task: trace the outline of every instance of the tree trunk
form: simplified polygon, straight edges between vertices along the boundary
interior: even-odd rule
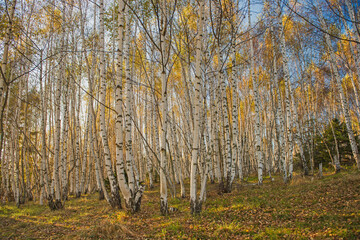
[[[357,164],[357,168],[360,169],[360,158],[357,145],[354,134],[351,124],[351,120],[350,116],[349,109],[345,96],[337,66],[336,56],[331,43],[330,35],[326,34],[325,35],[325,39],[328,52],[330,56],[330,62],[334,73],[334,77],[336,81],[336,83],[340,96],[340,100],[342,109],[344,116],[348,134],[349,139],[353,155],[354,158]],[[327,26],[323,17],[321,9],[319,9],[320,13],[320,20],[322,27],[322,28],[327,29]]]
[[[190,184],[190,208],[191,214],[198,214],[201,212],[202,200],[197,198],[196,184],[196,174],[198,167],[199,144],[200,136],[200,113],[201,101],[200,97],[201,83],[202,79],[200,65],[201,67],[201,60],[203,55],[202,51],[203,31],[204,11],[205,1],[203,0],[200,3],[200,14],[198,28],[198,35],[196,41],[196,52],[195,75],[195,97],[194,126],[193,135],[192,152],[191,161]],[[203,179],[206,183],[207,174],[204,174]]]
[[[101,83],[100,96],[100,132],[104,150],[105,164],[107,174],[110,184],[111,192],[112,196],[110,198],[109,202],[112,207],[116,208],[121,209],[121,201],[116,179],[113,172],[112,167],[111,155],[108,143],[108,137],[106,128],[105,115],[106,93],[106,82],[105,75],[106,77],[105,70],[105,58],[104,45],[105,47],[104,38],[104,0],[100,0],[100,34],[99,32],[100,37],[100,79]],[[106,190],[104,187],[103,189],[105,192]]]
[[[257,79],[256,78],[256,72],[254,60],[254,45],[252,37],[251,36],[250,45],[250,58],[251,78],[253,82],[253,87],[255,102],[255,156],[257,161],[258,167],[258,184],[261,185],[263,181],[263,171],[264,165],[263,160],[262,143],[260,129],[261,129],[260,122],[260,114],[261,116],[260,109],[261,109],[260,104],[259,87],[259,83]],[[248,17],[249,29],[251,29],[251,19],[250,4],[250,0],[248,2]]]

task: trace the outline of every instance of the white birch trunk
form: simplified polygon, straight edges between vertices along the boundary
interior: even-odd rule
[[[55,135],[54,164],[54,175],[55,197],[55,204],[54,202],[52,206],[49,205],[52,210],[60,209],[62,208],[61,197],[60,183],[59,174],[59,169],[60,163],[59,165],[60,155],[60,149],[61,127],[60,110],[61,88],[61,84],[63,73],[61,72],[63,68],[60,68],[59,77],[59,79],[57,79],[55,97],[55,131],[54,135]]]
[[[273,50],[273,76],[274,80],[273,81],[275,85],[277,101],[278,102],[277,107],[276,116],[277,120],[276,121],[277,129],[279,129],[279,137],[278,135],[279,141],[280,161],[283,174],[283,180],[286,184],[287,182],[287,171],[285,158],[286,153],[285,149],[286,149],[284,137],[285,135],[285,131],[284,127],[285,125],[283,115],[281,100],[281,92],[278,81],[279,81],[277,63],[277,59],[275,49],[275,35],[272,27],[271,31],[271,35]]]
[[[289,178],[292,179],[293,161],[293,137],[292,133],[293,123],[295,123],[295,125],[298,130],[295,134],[294,139],[299,148],[301,161],[303,166],[304,174],[308,176],[308,170],[302,144],[298,119],[297,111],[295,103],[294,96],[292,95],[289,68],[288,63],[288,59],[286,51],[286,47],[285,32],[284,26],[281,22],[280,31],[280,50],[282,55],[285,86],[285,98],[287,119],[289,148]],[[293,116],[291,113],[291,108],[292,110]]]
[[[334,73],[334,77],[336,81],[336,83],[340,96],[340,100],[342,109],[344,116],[348,134],[349,139],[353,155],[354,158],[357,164],[357,168],[360,169],[360,158],[357,145],[354,134],[351,124],[351,120],[349,111],[349,107],[346,99],[345,96],[337,66],[336,56],[333,48],[332,45],[330,37],[328,34],[325,34],[325,39],[327,47],[328,52],[330,56],[330,63],[332,67]],[[321,9],[319,9],[320,13],[320,20],[322,27],[322,28],[327,29],[327,26],[324,19]]]
[[[231,192],[231,179],[232,159],[231,148],[230,131],[230,127],[228,109],[227,98],[226,83],[224,75],[222,54],[219,49],[219,75],[221,87],[221,96],[222,112],[224,120],[224,134],[225,140],[224,144],[225,149],[224,164],[224,180],[225,182],[223,191],[226,192]]]
[[[288,176],[290,180],[291,179],[293,174],[293,132],[292,134],[293,123],[292,118],[290,100],[291,102],[290,87],[290,75],[288,65],[288,59],[286,51],[285,35],[284,31],[284,27],[280,20],[280,46],[279,44],[281,54],[282,56],[282,62],[284,74],[285,90],[285,106],[286,110],[287,126],[287,134],[288,138],[287,139],[288,144],[289,164]]]
[[[166,53],[167,55],[166,49],[167,47],[165,43],[166,37],[167,26],[166,1],[162,0],[161,3],[161,9],[162,13],[160,26],[159,31],[160,29],[160,39],[161,61],[161,76],[162,90],[161,107],[162,123],[161,130],[160,153],[160,210],[163,215],[167,215],[168,213],[167,186],[166,177],[166,149],[167,123],[168,107],[167,84],[166,63],[167,59],[166,58]]]
[[[66,200],[67,199],[68,189],[68,184],[67,173],[68,169],[67,164],[67,142],[68,138],[69,118],[69,110],[68,103],[69,89],[69,84],[66,84],[65,90],[64,101],[64,117],[62,130],[63,130],[62,134],[63,142],[64,142],[62,152],[61,161],[62,169],[61,167],[61,172],[62,178],[61,176],[62,194],[62,200]]]
[[[48,174],[46,166],[47,153],[46,148],[46,118],[47,109],[46,106],[47,105],[46,96],[47,94],[43,91],[42,74],[42,65],[40,62],[40,74],[39,72],[40,80],[40,91],[42,107],[41,111],[41,115],[42,121],[41,120],[42,138],[42,151],[41,172],[42,174],[41,179],[41,194],[42,196],[46,196],[46,199],[49,199],[50,193]],[[40,54],[40,60],[42,63],[42,51]],[[46,90],[46,85],[45,88]]]
[[[2,107],[3,105],[3,95],[6,86],[9,79],[6,79],[9,77],[8,60],[9,51],[12,34],[13,16],[14,18],[15,9],[17,1],[18,0],[14,0],[12,5],[10,8],[9,15],[6,15],[9,17],[8,22],[8,26],[5,31],[5,37],[4,42],[3,55],[1,67],[2,73],[0,79],[0,101]]]
[[[263,181],[263,169],[264,165],[263,162],[262,143],[260,129],[260,104],[259,87],[259,83],[256,77],[254,58],[254,45],[252,37],[251,36],[250,45],[250,68],[251,76],[253,83],[253,88],[255,100],[255,157],[257,161],[258,167],[258,184],[261,185]],[[248,0],[248,17],[249,29],[251,29],[251,19],[250,4],[250,0]],[[249,35],[252,36],[252,34]]]
[[[215,171],[215,176],[219,185],[222,181],[222,175],[220,169],[219,151],[218,134],[218,128],[217,130],[218,124],[218,109],[216,105],[216,95],[215,93],[217,92],[213,84],[214,80],[213,79],[210,83],[211,95],[210,94],[211,114],[211,137],[212,153],[213,157],[212,158]]]
[[[176,170],[178,175],[178,179],[180,183],[180,189],[181,193],[180,193],[182,198],[185,198],[186,193],[185,190],[184,180],[181,163],[181,156],[179,148],[179,143],[176,132],[176,129],[175,116],[173,111],[173,126],[172,131],[173,139],[175,147],[176,161]]]
[[[200,3],[200,14],[198,28],[198,35],[196,41],[196,52],[195,75],[195,97],[194,126],[193,135],[192,152],[191,161],[190,184],[190,208],[191,214],[197,214],[201,212],[201,208],[202,204],[201,199],[197,199],[196,180],[196,174],[198,167],[199,144],[200,136],[200,113],[201,101],[200,97],[201,83],[202,76],[201,75],[201,60],[203,55],[201,50],[202,50],[203,30],[204,12],[204,8],[205,2],[202,0]],[[202,177],[205,182],[207,177],[207,176]]]
[[[115,93],[115,109],[117,113],[116,118],[115,126],[116,144],[116,166],[117,178],[120,189],[124,197],[127,206],[131,207],[130,201],[131,197],[131,193],[125,179],[125,174],[124,161],[123,150],[124,146],[123,139],[123,95],[122,91],[123,85],[123,68],[122,64],[123,58],[123,43],[124,27],[124,23],[125,5],[123,0],[119,0],[118,17],[118,33],[117,40],[118,44],[117,53],[118,51],[117,60],[117,71]],[[128,48],[128,44],[126,42],[125,47]]]
[[[149,179],[149,187],[151,190],[154,186],[153,185],[152,166],[152,159],[151,155],[153,155],[149,153],[149,146],[147,145],[145,145],[146,159],[146,169]],[[148,132],[149,132],[148,125],[148,115],[147,111],[148,105],[148,100],[149,102],[147,91],[145,93],[145,101],[144,112],[145,116],[144,117],[144,127],[145,137],[146,141],[149,141]],[[151,109],[150,124],[150,131],[153,127],[153,120],[152,122],[153,116],[153,112]],[[152,108],[153,104],[151,107]]]
[[[132,100],[133,96],[132,92],[132,88],[130,68],[130,24],[128,16],[126,16],[127,31],[125,37],[125,56],[124,54],[125,62],[125,71],[126,79],[125,86],[126,98],[125,121],[125,128],[126,136],[125,134],[126,141],[125,146],[126,144],[126,165],[128,180],[128,184],[130,191],[134,191],[136,184],[134,176],[133,160],[132,137],[131,133],[132,125],[132,118],[133,114],[132,109]]]
[[[231,180],[230,185],[232,185],[232,183],[235,177],[235,168],[236,164],[238,165],[239,169],[239,177],[242,181],[243,178],[242,173],[242,161],[240,153],[240,145],[238,141],[239,137],[239,133],[238,126],[239,126],[238,119],[238,113],[239,115],[238,108],[238,96],[237,87],[238,83],[237,82],[236,73],[238,69],[236,66],[236,51],[235,46],[233,46],[232,61],[232,66],[230,78],[231,78],[230,81],[232,85],[232,130],[233,128],[232,135],[233,133],[232,142],[233,140],[232,149],[232,165]]]
[[[89,166],[88,161],[90,161],[90,158],[88,152],[88,144],[89,128],[91,127],[90,122],[90,111],[89,106],[87,112],[88,112],[87,116],[87,119],[85,129],[84,143],[83,150],[83,159],[81,167],[81,172],[80,187],[80,191],[81,193],[85,193],[85,188],[86,174],[86,170]]]
[[[104,0],[101,0],[100,3],[100,49],[100,80],[101,84],[100,93],[100,132],[103,146],[104,150],[105,164],[107,175],[110,183],[111,193],[112,195],[109,202],[112,207],[116,207],[120,209],[121,207],[121,201],[118,188],[116,179],[112,170],[112,166],[111,155],[108,143],[108,139],[106,127],[105,116],[106,92],[105,66],[105,52],[104,45],[105,47],[104,36]],[[104,192],[107,190],[103,187]]]

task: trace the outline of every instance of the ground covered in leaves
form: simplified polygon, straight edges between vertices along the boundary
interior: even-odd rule
[[[287,238],[294,239],[307,239],[311,238],[320,239],[360,239],[360,173],[356,171],[344,171],[338,175],[328,174],[323,178],[295,176],[291,184],[285,185],[281,182],[281,177],[275,177],[274,181],[266,179],[263,186],[259,186],[252,184],[255,180],[236,185],[232,193],[219,195],[215,184],[209,186],[207,200],[203,207],[202,214],[194,217],[190,215],[189,198],[182,199],[176,198],[169,199],[169,206],[179,209],[168,216],[161,216],[159,210],[159,192],[157,188],[147,190],[143,199],[141,213],[130,215],[124,212],[111,209],[105,201],[99,201],[96,194],[84,196],[78,199],[72,198],[66,202],[65,209],[58,211],[51,211],[45,206],[41,206],[36,203],[27,203],[18,208],[13,204],[0,205],[0,239],[140,239],[267,239]]]

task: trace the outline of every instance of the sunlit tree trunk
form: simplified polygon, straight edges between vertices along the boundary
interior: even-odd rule
[[[74,133],[76,148],[75,147],[76,154],[75,152],[76,157],[75,166],[75,196],[80,198],[81,194],[80,181],[80,170],[82,159],[80,142],[82,137],[82,135],[80,129],[80,115],[81,95],[81,88],[80,90],[81,82],[81,74],[80,72],[80,76],[77,80],[77,84],[80,86],[75,87],[74,85],[74,101],[76,104],[75,111],[76,109],[76,116],[74,116],[74,123],[75,133]]]
[[[295,133],[295,141],[299,149],[300,156],[303,168],[303,172],[305,176],[309,175],[309,171],[306,160],[304,151],[302,138],[298,115],[297,110],[297,106],[295,102],[295,93],[293,93],[291,99],[291,106],[293,110],[293,115],[295,126],[297,130]],[[291,88],[291,84],[289,84],[289,90],[290,94],[292,92]]]
[[[154,159],[159,159],[158,155],[160,152],[160,148],[159,129],[159,113],[158,109],[159,107],[158,103],[158,99],[156,95],[156,91],[155,87],[156,85],[155,70],[153,65],[155,62],[154,56],[155,52],[155,48],[153,47],[151,51],[152,55],[152,65],[150,69],[151,73],[151,80],[152,98],[153,102],[152,109],[152,140],[154,152]],[[160,167],[160,165],[159,167],[160,162],[155,162],[155,170],[159,171]]]
[[[354,47],[352,43],[349,43],[350,52],[353,60],[355,64],[355,70],[354,72],[357,76],[357,82],[359,85],[360,81],[360,58],[358,57],[360,48],[359,48],[358,44]],[[354,93],[355,101],[355,111],[357,115],[358,119],[359,122],[360,120],[360,104],[359,100],[358,91],[354,78],[351,73],[350,77]],[[351,36],[352,33],[349,26],[345,20],[344,12],[342,8],[340,6],[339,11],[342,18],[343,18],[342,21],[349,36]],[[347,0],[346,0],[346,4],[348,5],[349,14],[353,22],[354,22],[354,15],[352,11],[353,11],[351,3]],[[356,30],[360,30],[360,29],[356,29],[355,32],[356,32],[358,37],[356,38],[360,39],[359,34]],[[354,53],[356,48],[358,54]]]
[[[48,174],[46,166],[47,153],[46,146],[47,148],[46,139],[46,124],[47,118],[46,120],[47,106],[46,108],[47,102],[47,93],[43,91],[42,62],[42,51],[40,54],[40,71],[39,75],[40,79],[40,84],[41,106],[41,118],[42,140],[42,151],[41,172],[40,180],[41,190],[41,194],[40,198],[42,199],[43,196],[49,197],[50,192]],[[47,89],[46,86],[45,84],[45,89]]]
[[[9,147],[7,142],[5,145],[4,143],[3,149],[4,152],[1,159],[2,161],[1,170],[2,168],[2,176],[3,182],[2,180],[4,194],[3,196],[3,200],[4,204],[9,198],[10,190],[10,169],[9,171],[10,163],[9,154],[7,154],[9,151]],[[7,120],[7,117],[3,118]]]
[[[255,156],[257,161],[258,167],[258,184],[261,185],[263,181],[263,169],[264,167],[263,160],[262,143],[260,129],[261,128],[260,123],[260,109],[261,109],[260,105],[259,86],[259,82],[257,78],[256,80],[256,72],[254,60],[254,48],[253,37],[252,39],[253,34],[250,34],[251,37],[250,42],[250,66],[251,78],[253,82],[253,87],[255,102]],[[251,23],[250,0],[248,0],[248,17],[249,28],[250,30],[252,26]]]
[[[90,111],[88,107],[87,114],[87,118],[85,128],[85,132],[83,150],[83,159],[81,167],[80,189],[81,194],[82,193],[85,193],[85,189],[86,173],[86,169],[90,167],[89,166],[88,161],[90,161],[90,158],[88,152],[88,143],[89,129],[91,125],[90,125],[89,121],[90,115]]]
[[[196,173],[199,167],[198,162],[199,153],[200,131],[200,118],[201,110],[200,112],[201,102],[200,92],[202,83],[201,68],[201,60],[203,55],[202,51],[203,31],[204,11],[205,1],[200,1],[200,14],[198,28],[198,35],[196,41],[196,51],[195,74],[195,97],[194,126],[193,135],[192,152],[191,161],[190,184],[190,210],[192,214],[197,214],[201,212],[202,200],[197,198],[196,181]],[[208,174],[204,174],[203,178],[206,182],[207,175]]]
[[[302,144],[299,126],[298,119],[297,111],[294,99],[294,95],[292,95],[289,69],[288,62],[288,58],[286,50],[286,45],[284,24],[280,23],[280,51],[282,55],[282,62],[284,74],[285,88],[285,97],[287,120],[287,125],[289,148],[289,178],[292,179],[293,163],[293,140],[294,139],[299,148],[301,161],[302,161],[303,169],[305,175],[308,175],[308,170]],[[293,122],[298,130],[295,134],[295,137],[293,138],[292,128],[293,128]],[[292,108],[292,114],[290,113]]]
[[[337,139],[333,126],[332,121],[330,121],[330,125],[334,139],[335,145],[336,154],[333,157],[333,165],[335,169],[335,172],[338,173],[341,169],[340,163],[339,160],[340,159],[339,148]]]
[[[55,203],[51,206],[49,207],[53,210],[62,208],[60,184],[59,173],[60,163],[59,165],[60,157],[60,149],[61,127],[60,110],[61,90],[61,84],[63,80],[63,73],[60,71],[64,69],[60,67],[59,77],[57,80],[56,84],[55,101],[55,134],[54,132],[55,138],[55,147],[54,152],[55,150],[54,159],[54,165],[53,163],[54,169],[53,168],[54,174],[54,180],[53,178],[55,189]]]
[[[351,0],[345,0],[345,3],[348,9],[348,13],[352,22],[353,27],[354,25],[354,29],[355,35],[357,40],[360,41],[360,30],[359,15],[357,17],[356,14],[359,14],[358,10],[358,8],[356,12],[353,5],[353,4]],[[360,68],[359,63],[360,62],[358,57],[354,59],[356,62],[357,66],[355,66],[359,69]],[[356,45],[356,47],[358,55],[360,54],[360,47],[358,42]],[[358,80],[360,84],[360,79],[358,79]]]
[[[10,74],[10,70],[8,67],[8,63],[9,51],[12,35],[13,19],[14,17],[17,0],[14,0],[12,4],[8,10],[8,15],[6,15],[8,18],[8,24],[6,29],[5,30],[5,35],[3,51],[3,56],[1,66],[0,87],[0,102],[2,107],[4,107],[3,104],[3,99],[5,88],[8,83]],[[1,122],[1,128],[2,126],[3,122],[2,124]]]
[[[131,207],[130,205],[131,194],[126,182],[125,177],[124,159],[123,152],[124,145],[123,140],[123,95],[122,91],[123,87],[123,43],[124,27],[124,23],[125,5],[123,0],[119,0],[118,17],[118,33],[117,40],[118,46],[117,51],[118,53],[117,58],[117,71],[115,91],[115,109],[117,113],[116,118],[115,125],[116,147],[116,168],[118,184],[128,206]],[[127,43],[124,47],[128,48]]]
[[[239,139],[239,129],[238,131],[239,124],[238,119],[239,115],[238,108],[238,97],[237,86],[238,84],[236,76],[237,76],[236,72],[238,71],[238,68],[236,64],[236,50],[234,45],[232,48],[233,53],[232,54],[232,66],[230,78],[232,92],[232,144],[232,167],[231,178],[230,187],[235,177],[235,165],[237,164],[239,168],[238,170],[240,176],[238,177],[242,180],[243,179],[242,172],[242,161],[240,153],[241,152],[240,147],[240,145],[238,141]]]
[[[12,146],[12,152],[11,150],[12,158],[12,166],[13,194],[17,207],[19,207],[22,202],[21,202],[20,169],[20,157],[21,159],[19,146],[20,136],[19,132],[20,130],[18,128],[20,119],[21,111],[21,104],[23,87],[23,83],[22,80],[19,84],[18,92],[18,96],[17,100],[15,104],[15,115],[14,120],[13,118],[14,123],[11,134],[12,136],[11,142]]]
[[[62,200],[66,200],[67,199],[68,189],[68,180],[67,176],[68,168],[68,151],[67,153],[68,148],[67,139],[68,141],[69,119],[69,100],[68,100],[70,88],[68,83],[64,85],[65,89],[64,90],[64,103],[63,107],[64,115],[62,130],[63,145],[61,157],[61,176],[62,196]]]
[[[277,106],[276,117],[277,118],[276,123],[279,134],[278,135],[279,141],[280,161],[283,174],[283,179],[286,184],[287,181],[287,171],[285,159],[286,149],[284,137],[285,135],[285,131],[284,127],[285,125],[283,115],[281,100],[281,92],[278,81],[279,81],[278,71],[277,64],[277,55],[275,51],[275,37],[273,27],[271,30],[272,47],[273,49],[272,54],[273,52],[273,82],[275,86],[277,102]]]
[[[99,192],[99,198],[100,200],[104,199],[104,197],[109,200],[108,194],[105,188],[103,175],[100,163],[100,154],[99,150],[98,138],[96,132],[97,129],[96,124],[96,115],[95,111],[93,107],[91,107],[91,117],[90,121],[92,124],[92,130],[90,135],[91,141],[91,150],[94,158],[95,176],[96,180],[97,188]],[[92,89],[92,85],[91,80],[89,84],[90,89],[90,93],[93,92]],[[93,102],[91,97],[91,106],[93,106]]]
[[[168,29],[168,20],[166,12],[167,12],[167,5],[165,0],[161,0],[160,6],[161,12],[161,16],[159,28],[160,36],[161,65],[161,82],[162,86],[161,91],[161,113],[162,121],[161,130],[160,153],[160,210],[163,215],[168,215],[167,187],[166,176],[166,146],[168,118],[168,97],[167,74],[167,69],[166,71],[167,63],[167,47],[165,42],[167,37],[166,33]]]
[[[222,175],[220,169],[219,150],[218,135],[218,109],[216,105],[216,90],[214,86],[214,82],[215,78],[210,80],[210,86],[211,91],[210,96],[210,100],[211,110],[210,108],[211,114],[211,137],[212,153],[212,157],[215,175],[216,178],[218,183],[220,184],[222,180]]]
[[[176,157],[176,170],[178,175],[178,179],[180,183],[180,188],[181,193],[180,193],[182,198],[185,198],[186,192],[185,194],[185,189],[183,173],[181,161],[181,156],[179,148],[179,141],[177,137],[176,130],[175,115],[173,111],[172,119],[173,117],[172,133],[175,151]]]
[[[280,22],[280,35],[279,33],[280,42],[279,46],[282,57],[282,64],[284,73],[285,91],[285,105],[287,124],[287,138],[289,161],[289,166],[288,175],[289,179],[291,179],[293,174],[293,135],[292,131],[293,125],[290,101],[291,101],[290,88],[290,75],[288,65],[288,59],[287,55],[286,50],[285,36],[284,27],[281,21]]]
[[[130,19],[126,13],[126,23],[127,29],[125,37],[125,42],[124,44],[125,48],[124,52],[125,52],[124,56],[125,60],[125,70],[126,80],[125,85],[126,99],[125,122],[125,130],[126,134],[125,136],[126,140],[125,144],[126,148],[125,147],[126,153],[126,167],[128,180],[128,184],[130,192],[129,191],[130,196],[126,196],[126,201],[131,201],[132,196],[131,196],[134,192],[137,186],[135,179],[134,169],[133,162],[134,162],[133,157],[133,151],[132,146],[133,142],[132,135],[132,122],[133,118],[132,103],[133,94],[132,87],[132,82],[130,64],[130,47],[131,35],[130,30],[131,32],[130,23]]]
[[[0,190],[3,194],[2,198],[2,202],[5,203],[8,198],[8,193],[9,193],[8,189],[8,185],[7,183],[9,178],[8,173],[9,175],[8,168],[8,162],[7,147],[6,143],[4,143],[3,150],[3,152],[1,156],[1,180],[2,178],[1,184],[1,188]],[[5,114],[4,112],[5,117],[4,118],[4,122],[8,122],[7,121],[8,105],[5,109]]]
[[[149,106],[148,100],[149,102],[147,91],[145,93],[145,98],[144,115],[145,113],[144,120],[144,127],[145,137],[146,141],[149,141],[149,123],[150,125],[150,131],[153,127],[153,120],[152,122],[153,117],[152,115],[154,111],[150,110],[151,115],[150,116],[150,121],[148,124],[148,117],[149,115],[147,111],[148,111],[148,104]],[[149,146],[147,145],[145,145],[146,159],[146,169],[149,179],[149,186],[151,190],[154,186],[153,185],[152,164],[153,159],[152,157],[152,153],[150,153]],[[150,107],[152,109],[153,107],[153,103]]]
[[[8,100],[10,79],[11,67],[9,67],[9,53],[13,32],[12,34],[13,28],[13,20],[17,1],[14,0],[12,5],[7,5],[6,13],[3,18],[8,20],[6,29],[4,29],[5,35],[3,42],[2,55],[3,53],[0,71],[0,109],[1,113],[5,111]],[[4,157],[3,155],[4,153],[3,149],[4,141],[4,119],[3,114],[1,114],[0,117],[0,157],[2,161]],[[6,193],[9,192],[5,189]],[[3,165],[0,167],[3,168]],[[9,1],[6,2],[9,3]]]
[[[230,126],[228,110],[227,95],[227,86],[224,74],[222,53],[219,50],[219,75],[221,87],[221,96],[222,112],[224,120],[224,122],[223,122],[225,142],[224,141],[225,154],[224,158],[226,159],[224,162],[224,182],[225,180],[224,188],[224,192],[231,192],[231,176],[232,162],[231,147],[230,130]]]
[[[104,46],[105,48],[104,33],[104,0],[100,0],[100,30],[99,34],[100,38],[100,44],[99,48],[100,52],[100,80],[101,84],[100,93],[100,132],[103,146],[104,150],[105,164],[107,175],[110,183],[111,193],[112,194],[109,200],[110,205],[115,208],[121,208],[121,201],[116,179],[113,172],[112,167],[111,155],[110,150],[108,143],[108,137],[106,128],[105,115],[106,93],[106,88],[107,88],[105,76],[105,52]],[[104,192],[107,190],[103,187]]]
[[[353,155],[354,158],[357,164],[358,169],[360,169],[360,158],[357,145],[354,134],[351,124],[351,120],[349,111],[349,107],[346,99],[345,96],[337,66],[336,56],[331,42],[330,36],[329,34],[325,34],[325,42],[327,47],[328,53],[330,57],[330,61],[334,75],[337,87],[339,92],[341,105],[344,116],[348,134],[349,139]],[[328,29],[324,18],[321,10],[319,7],[319,12],[320,22],[322,26],[322,28],[327,29]]]

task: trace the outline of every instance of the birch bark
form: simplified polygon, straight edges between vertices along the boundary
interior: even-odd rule
[[[261,128],[260,123],[260,108],[261,110],[260,104],[259,87],[259,83],[256,77],[254,57],[254,46],[253,39],[251,36],[250,45],[250,68],[251,76],[253,83],[253,88],[255,100],[255,156],[257,161],[258,167],[258,184],[261,185],[263,181],[263,170],[264,166],[263,159],[262,144],[260,128]],[[250,0],[248,0],[248,17],[249,28],[250,30],[252,26],[251,23]]]
[[[161,131],[160,154],[160,210],[163,215],[168,215],[167,187],[166,176],[166,143],[168,116],[168,96],[166,67],[167,63],[166,55],[167,53],[166,49],[167,47],[165,42],[166,40],[166,33],[168,29],[166,2],[165,0],[161,0],[161,17],[159,29],[160,33],[160,40],[161,62],[161,80],[162,86],[161,110],[162,120]]]
[[[196,46],[195,81],[195,99],[194,124],[192,150],[191,162],[190,181],[190,208],[191,214],[197,214],[201,212],[202,200],[197,198],[196,181],[196,173],[199,167],[198,164],[199,147],[200,133],[200,112],[201,102],[200,98],[201,82],[201,78],[202,80],[200,65],[201,67],[201,60],[203,55],[201,50],[202,50],[203,32],[204,12],[205,1],[203,0],[200,3],[200,14],[198,28],[198,35],[196,41]],[[202,178],[206,181],[207,175]]]
[[[279,21],[281,26],[280,27],[280,45],[279,43],[280,50],[282,57],[282,64],[284,73],[285,91],[285,105],[287,124],[287,141],[288,145],[289,163],[288,178],[291,179],[293,174],[293,132],[292,134],[293,123],[292,118],[290,100],[291,102],[290,87],[290,75],[288,65],[288,59],[286,51],[285,35],[284,28],[283,24]]]
[[[329,58],[334,74],[334,76],[336,83],[340,96],[340,100],[342,109],[344,116],[348,134],[349,139],[353,155],[354,158],[357,164],[357,168],[360,169],[360,158],[357,145],[354,134],[351,124],[351,120],[349,111],[349,107],[346,99],[345,96],[337,66],[336,56],[333,48],[332,45],[330,37],[328,34],[325,34],[325,40],[328,52],[330,59]],[[322,26],[322,28],[327,29],[328,29],[324,18],[322,13],[321,8],[319,8],[319,12],[320,22]]]
[[[104,34],[104,0],[100,0],[100,33],[99,31],[100,39],[100,79],[101,83],[100,96],[100,132],[104,150],[105,164],[107,175],[110,183],[111,193],[112,195],[109,201],[110,205],[115,208],[121,208],[121,201],[116,179],[113,172],[112,167],[111,155],[108,143],[108,139],[106,127],[105,116],[106,92],[107,86],[105,76],[105,52],[104,45],[105,47]],[[107,190],[103,187],[104,192]]]
[[[284,137],[285,135],[285,131],[284,127],[285,125],[283,115],[281,100],[281,93],[278,81],[279,81],[277,63],[277,55],[275,51],[275,37],[274,30],[275,29],[271,28],[271,37],[273,49],[272,51],[273,53],[273,81],[275,86],[276,92],[277,102],[276,121],[277,129],[279,129],[279,135],[278,133],[279,143],[280,159],[282,171],[283,173],[283,180],[286,184],[288,180],[287,175],[287,171],[285,158],[286,153],[285,149],[286,149]]]

